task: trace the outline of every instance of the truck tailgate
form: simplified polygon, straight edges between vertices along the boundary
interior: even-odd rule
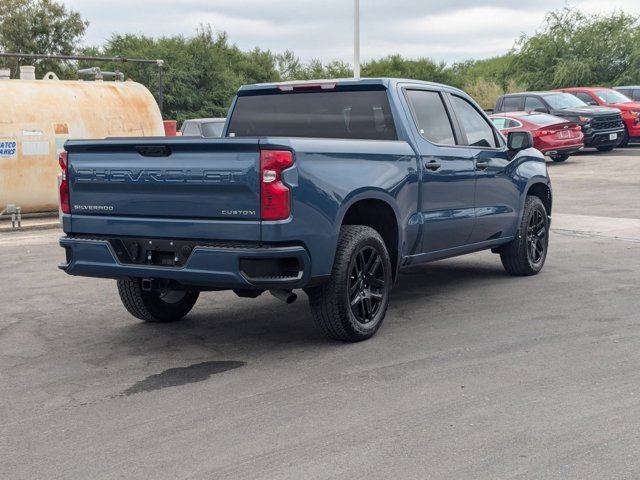
[[[258,139],[139,138],[135,139],[108,139],[101,141],[67,141],[71,215],[110,217],[140,217],[146,219],[259,221],[260,209],[259,165],[260,159]]]

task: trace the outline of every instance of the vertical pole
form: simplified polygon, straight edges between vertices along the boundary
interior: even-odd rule
[[[163,89],[164,71],[163,67],[164,63],[163,60],[158,60],[157,63],[158,67],[159,79],[159,84],[158,103],[161,115],[163,118]]]
[[[360,77],[360,15],[359,0],[354,0],[354,57],[353,72],[354,78],[359,79]]]

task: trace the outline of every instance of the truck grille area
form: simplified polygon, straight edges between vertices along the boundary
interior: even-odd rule
[[[594,117],[592,121],[592,125],[594,130],[607,130],[619,128],[623,128],[623,122],[621,114],[614,114],[598,117]]]

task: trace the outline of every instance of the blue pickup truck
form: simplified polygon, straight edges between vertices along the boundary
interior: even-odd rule
[[[68,141],[59,161],[64,175],[60,188],[66,260],[60,267],[67,274],[116,279],[121,300],[131,315],[148,322],[167,322],[184,318],[203,291],[233,290],[238,296],[252,298],[268,291],[288,304],[296,299],[295,289],[305,289],[315,319],[327,336],[344,341],[366,340],[376,333],[385,317],[391,289],[401,267],[488,249],[499,254],[506,271],[513,275],[536,275],[543,267],[548,247],[552,194],[544,156],[534,149],[529,132],[512,132],[506,140],[467,94],[450,86],[411,80],[385,79],[344,80],[264,84],[241,86],[229,112],[222,138],[141,138]]]

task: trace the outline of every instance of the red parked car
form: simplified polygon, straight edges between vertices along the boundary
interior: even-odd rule
[[[520,112],[516,111],[490,115],[490,119],[494,124],[505,136],[512,131],[531,131],[534,141],[534,147],[550,157],[555,162],[563,162],[572,154],[584,147],[584,137],[580,125],[546,113],[534,112]]]
[[[627,145],[630,140],[640,141],[640,102],[632,100],[620,92],[610,88],[598,87],[587,88],[581,87],[560,89],[562,91],[572,94],[589,105],[609,106],[620,109],[625,126],[625,131],[621,141],[618,146],[623,147]]]

